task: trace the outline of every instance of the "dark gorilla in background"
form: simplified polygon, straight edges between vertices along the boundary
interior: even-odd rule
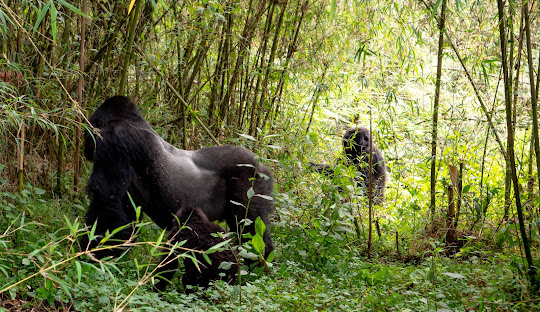
[[[347,129],[342,139],[345,157],[347,162],[354,165],[360,173],[362,179],[358,183],[367,190],[369,183],[369,166],[370,144],[371,146],[373,158],[372,163],[373,199],[375,203],[380,203],[384,202],[385,196],[385,187],[387,178],[386,173],[386,165],[385,160],[381,153],[375,146],[372,141],[372,136],[368,128],[360,126],[355,126]],[[334,176],[334,167],[330,165],[310,163],[314,170],[330,177]]]
[[[221,237],[212,235],[212,234],[226,231],[223,227],[210,221],[200,209],[196,208],[183,208],[177,215],[179,223],[175,220],[174,225],[166,238],[173,243],[187,241],[180,247],[202,251],[206,251],[210,248],[225,240]],[[232,250],[228,249],[208,254],[207,255],[212,263],[208,263],[201,253],[195,253],[195,257],[198,263],[198,268],[191,258],[183,258],[185,272],[182,278],[184,289],[187,293],[192,292],[185,286],[189,285],[203,287],[207,287],[211,281],[222,280],[232,285],[236,278],[239,268],[236,257]],[[158,273],[161,277],[153,288],[162,292],[173,277],[178,267],[178,259],[173,261],[166,256],[162,259],[162,263],[166,263],[163,267],[159,268]],[[229,269],[219,269],[221,262],[228,262],[232,264]]]
[[[246,218],[254,221],[259,216],[265,224],[269,225],[269,216],[273,210],[272,201],[258,196],[253,196],[248,204],[247,191],[252,187],[256,194],[271,196],[273,189],[273,180],[269,169],[255,161],[253,153],[242,147],[236,146],[219,146],[190,151],[178,149],[166,142],[157,134],[143,117],[136,105],[126,97],[116,96],[108,99],[96,110],[89,120],[90,124],[97,129],[97,135],[86,131],[84,153],[86,158],[94,163],[93,169],[86,188],[92,200],[84,221],[91,227],[97,220],[96,234],[100,235],[136,220],[135,212],[127,194],[129,193],[137,206],[141,206],[143,211],[161,228],[171,228],[176,213],[187,207],[200,207],[209,220],[225,220],[233,232],[239,229],[238,222]],[[127,228],[115,234],[114,240],[124,241],[130,238],[132,228]],[[265,251],[267,256],[273,249],[268,227],[263,237],[266,246]],[[121,254],[122,249],[113,249],[95,253],[96,257]],[[244,231],[255,234],[254,222],[245,227]],[[100,239],[91,242],[89,246],[95,246]]]

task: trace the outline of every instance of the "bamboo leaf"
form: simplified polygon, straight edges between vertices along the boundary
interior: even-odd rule
[[[336,8],[336,4],[337,0],[332,0],[331,4],[329,20],[331,23],[333,20]]]
[[[128,8],[128,16],[132,10],[136,0],[131,0],[131,1]]]
[[[41,11],[35,24],[33,30],[34,33],[40,25],[50,6],[52,2],[52,0],[51,0],[47,2]]]
[[[230,242],[230,238],[229,240],[224,241],[217,244],[208,249],[208,250],[204,253],[209,254],[213,253],[217,251],[224,246]]]
[[[254,141],[257,141],[257,139],[256,139],[252,136],[246,134],[238,133],[239,136],[246,139]]]
[[[55,0],[59,3],[66,8],[78,14],[87,18],[89,18],[91,17],[80,10],[76,7],[68,3],[64,0]]]
[[[456,13],[461,14],[461,10],[464,6],[463,2],[460,0],[456,0]]]
[[[76,260],[75,262],[77,274],[78,283],[80,283],[82,278],[82,268],[80,262]]]
[[[434,5],[433,7],[432,14],[432,18],[437,15],[438,9],[440,5],[442,0],[437,0]]]

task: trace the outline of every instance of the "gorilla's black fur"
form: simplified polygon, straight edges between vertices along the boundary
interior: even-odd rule
[[[247,192],[252,186],[255,194],[272,196],[273,182],[270,171],[263,165],[255,161],[253,153],[242,147],[236,146],[226,146],[208,147],[193,151],[189,151],[178,149],[166,142],[155,132],[144,118],[135,104],[124,96],[116,96],[108,99],[96,110],[89,120],[90,124],[97,129],[97,134],[86,131],[84,153],[86,158],[94,163],[93,170],[88,182],[87,191],[92,199],[86,217],[86,224],[92,226],[97,219],[96,234],[100,235],[135,220],[135,212],[127,195],[128,191],[135,203],[161,228],[171,228],[174,219],[173,215],[187,207],[200,207],[209,220],[225,220],[233,232],[239,229],[238,222],[246,217],[253,221],[259,216],[265,224],[269,225],[269,215],[273,212],[272,202],[262,197],[254,196],[248,201]],[[265,251],[267,256],[273,249],[268,227],[263,238],[266,245]],[[131,229],[124,229],[116,234],[114,238],[126,241],[131,235]],[[118,255],[123,250],[114,249],[96,254],[97,258],[109,255]],[[254,223],[245,227],[244,231],[255,234]],[[91,247],[97,242],[93,241]]]
[[[180,247],[201,251],[205,251],[214,246],[224,241],[221,237],[212,235],[212,234],[226,231],[223,227],[208,220],[208,219],[200,209],[196,208],[186,208],[179,211],[177,218],[180,223],[176,222],[167,237],[172,243],[187,241]],[[183,260],[185,272],[182,278],[182,282],[187,293],[191,291],[185,287],[188,285],[204,287],[208,286],[211,281],[222,280],[228,283],[233,284],[236,278],[239,268],[236,257],[232,250],[228,249],[208,254],[207,255],[212,263],[208,263],[201,253],[194,253],[198,264],[198,268],[190,257]],[[161,262],[166,264],[159,269],[158,272],[161,278],[154,287],[156,290],[163,291],[168,283],[173,277],[178,266],[178,260],[171,261],[165,256]],[[231,267],[227,270],[219,269],[221,262],[227,262],[231,263]]]
[[[387,179],[386,172],[386,165],[385,160],[381,153],[372,142],[372,136],[368,128],[360,126],[355,126],[347,129],[342,139],[345,157],[347,162],[354,165],[360,173],[362,179],[358,184],[367,188],[369,181],[369,164],[370,144],[371,146],[373,158],[372,163],[373,198],[376,203],[382,203],[385,198],[385,188]],[[316,171],[324,174],[330,177],[334,177],[334,167],[327,164],[322,164],[310,163],[310,166]]]

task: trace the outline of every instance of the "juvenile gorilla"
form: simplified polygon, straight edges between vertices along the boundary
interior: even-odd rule
[[[362,180],[358,181],[358,184],[367,189],[369,182],[369,166],[370,144],[373,156],[372,163],[373,199],[375,203],[380,203],[384,202],[385,196],[385,187],[387,178],[386,173],[386,165],[385,160],[381,153],[372,142],[372,136],[368,128],[360,126],[356,126],[347,129],[342,140],[346,161],[355,166],[360,173]],[[334,167],[326,164],[320,164],[310,163],[314,170],[330,177],[334,176]]]
[[[180,247],[184,248],[205,251],[214,246],[224,241],[222,238],[211,235],[215,233],[226,232],[224,228],[208,220],[208,219],[200,209],[196,208],[184,208],[177,215],[179,223],[175,221],[174,227],[172,228],[167,237],[173,243],[187,241]],[[201,253],[194,253],[199,266],[197,267],[191,258],[185,258],[183,261],[185,269],[185,273],[182,278],[185,291],[189,293],[191,291],[185,287],[189,285],[203,287],[207,287],[211,281],[222,280],[230,284],[233,284],[239,269],[235,255],[229,248],[225,250],[208,254],[211,263],[208,263]],[[157,271],[162,278],[154,286],[156,290],[163,291],[169,282],[173,277],[178,267],[178,259],[170,262],[165,256],[162,262],[166,264]],[[231,267],[227,270],[219,269],[221,262],[227,262],[232,263]]]
[[[238,222],[246,217],[253,221],[259,216],[265,224],[269,225],[269,215],[273,212],[272,201],[259,196],[254,196],[248,201],[247,192],[252,186],[255,194],[271,196],[273,189],[273,181],[270,171],[263,165],[255,161],[253,153],[242,147],[236,146],[226,146],[208,147],[193,151],[178,149],[163,140],[151,127],[141,114],[136,105],[124,96],[116,96],[106,100],[89,119],[90,124],[97,130],[94,134],[86,130],[84,154],[86,158],[94,163],[93,170],[88,182],[87,191],[91,198],[90,206],[85,218],[86,225],[92,226],[97,220],[96,233],[99,237],[109,231],[134,221],[136,217],[128,192],[137,206],[141,206],[143,211],[161,228],[172,228],[174,215],[187,207],[202,207],[202,211],[209,220],[225,220],[233,232],[238,230]],[[132,232],[130,228],[126,228],[114,235],[115,240],[124,241],[128,240]],[[268,228],[263,236],[266,256],[273,250]],[[122,249],[118,248],[95,253],[96,257],[121,254]],[[255,233],[254,222],[245,227],[245,232]],[[98,240],[90,241],[90,248],[97,244]]]

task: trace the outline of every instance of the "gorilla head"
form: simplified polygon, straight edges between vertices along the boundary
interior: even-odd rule
[[[106,100],[94,113],[89,120],[95,131],[86,131],[84,153],[86,158],[94,162],[93,170],[88,182],[87,188],[91,201],[85,220],[88,225],[96,224],[96,234],[100,235],[135,221],[135,213],[128,192],[136,204],[161,228],[171,228],[174,219],[173,215],[188,207],[200,207],[205,216],[210,220],[225,220],[233,232],[239,230],[238,222],[246,218],[253,221],[259,216],[267,225],[273,209],[271,200],[266,199],[272,195],[273,187],[272,175],[265,166],[255,161],[255,155],[243,147],[235,146],[225,146],[209,147],[193,151],[178,149],[166,142],[157,134],[143,117],[136,105],[124,96],[116,96]],[[264,237],[266,256],[274,249],[267,227]],[[125,228],[115,234],[114,238],[123,241],[130,238],[131,229]],[[119,254],[122,250],[115,249],[96,253],[97,257]],[[255,235],[254,222],[243,229]],[[257,194],[266,196],[247,196],[251,189]],[[98,241],[94,240],[89,246],[95,246]]]
[[[360,126],[348,128],[343,137],[343,145],[345,154],[348,160],[353,162],[356,166],[366,156],[364,155],[369,155],[370,151],[371,139],[371,134],[368,128]]]
[[[373,198],[376,203],[381,203],[384,201],[386,180],[387,180],[386,171],[386,164],[384,158],[379,150],[375,146],[372,141],[372,136],[368,128],[360,126],[355,126],[347,129],[342,139],[345,158],[347,162],[355,166],[360,173],[361,178],[357,183],[363,187],[368,187],[370,178],[369,171],[369,162],[370,148],[373,156],[372,161],[372,172],[371,176],[373,183]],[[311,167],[318,172],[322,173],[330,177],[334,176],[334,170],[332,166],[325,164],[320,164],[310,163]]]

